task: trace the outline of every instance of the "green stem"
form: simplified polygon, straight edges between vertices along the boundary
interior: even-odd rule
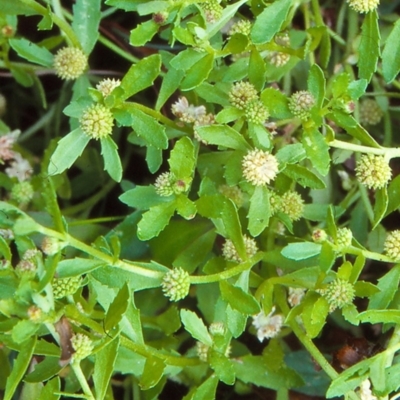
[[[317,26],[323,26],[325,25],[322,17],[322,13],[319,4],[319,0],[312,0],[311,2],[314,14],[315,21]]]
[[[98,40],[98,41],[111,50],[115,53],[119,55],[123,58],[134,64],[135,64],[140,60],[131,54],[125,51],[103,36],[100,36]]]
[[[200,360],[196,358],[192,358],[181,356],[177,356],[166,354],[165,352],[161,352],[151,347],[141,344],[135,343],[127,338],[121,335],[121,345],[131,350],[136,353],[146,357],[153,356],[158,358],[164,361],[167,365],[171,365],[183,367],[190,366],[195,366],[200,364]]]
[[[190,284],[203,284],[213,282],[217,282],[228,279],[250,269],[252,266],[262,260],[265,253],[259,252],[249,260],[225,271],[219,273],[203,276],[190,276]]]
[[[57,15],[51,12],[51,17],[54,23],[64,32],[66,36],[74,47],[81,48],[81,45],[73,30],[69,24],[65,20],[61,18]],[[48,9],[39,4],[33,0],[19,0],[33,9],[39,14],[43,16],[48,16]]]
[[[384,147],[376,148],[355,144],[334,139],[328,143],[330,147],[353,151],[357,152],[366,153],[385,156],[386,159],[389,160],[392,158],[400,157],[400,148],[382,148]]]
[[[368,193],[365,186],[360,183],[359,182],[358,186],[361,197],[361,199],[363,203],[369,219],[372,226],[373,224],[374,226],[374,212],[369,198]]]
[[[89,386],[80,366],[80,362],[78,361],[72,361],[70,365],[74,372],[77,379],[78,380],[85,395],[88,400],[95,400],[95,398]]]

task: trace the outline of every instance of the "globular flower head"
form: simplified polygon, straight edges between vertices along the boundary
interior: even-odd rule
[[[220,322],[214,322],[210,324],[209,329],[210,334],[214,337],[217,336],[222,336],[225,334],[226,330],[224,323]]]
[[[386,186],[392,175],[392,172],[387,160],[383,156],[370,154],[369,153],[361,156],[361,157],[357,164],[356,169],[356,176],[359,182],[366,186],[370,189],[380,189]]]
[[[197,343],[196,341],[196,349],[197,355],[200,360],[207,363],[208,357],[209,346],[203,343],[198,341]]]
[[[275,156],[265,151],[258,149],[254,149],[256,150],[249,151],[247,155],[243,158],[242,163],[242,169],[244,178],[249,182],[256,186],[261,186],[269,183],[274,180],[278,172],[278,162]]]
[[[374,125],[378,124],[381,120],[383,116],[383,111],[375,100],[371,99],[366,99],[360,103],[360,120],[361,124],[366,125]]]
[[[278,51],[269,52],[268,59],[273,66],[277,67],[281,67],[285,65],[290,59],[290,54],[285,53]],[[289,47],[290,45],[290,40],[289,36],[286,32],[284,33],[280,33],[275,36],[274,40],[277,45],[284,47]]]
[[[52,283],[53,295],[55,299],[59,299],[67,296],[72,295],[78,290],[81,285],[81,279],[80,275],[75,277],[65,278],[57,278],[53,279]]]
[[[173,184],[174,186],[175,179],[174,175],[170,172],[165,172],[160,175],[157,178],[154,184],[155,188],[157,194],[164,197],[174,194],[174,189]]]
[[[94,104],[85,109],[80,119],[80,126],[83,132],[87,135],[94,139],[101,139],[106,137],[112,133],[113,123],[114,120],[113,115],[108,108],[101,104]]]
[[[230,37],[237,33],[242,34],[248,37],[250,36],[251,29],[252,25],[250,21],[248,20],[239,20],[232,25],[228,33],[229,38]]]
[[[232,105],[241,110],[245,110],[246,106],[253,101],[258,100],[258,96],[256,88],[251,83],[242,81],[234,84],[229,93],[229,100]]]
[[[32,186],[29,182],[25,181],[21,182],[19,182],[15,184],[12,188],[10,197],[19,204],[24,205],[28,204],[33,198],[34,194],[34,190]]]
[[[243,261],[239,255],[233,243],[229,238],[224,243],[222,247],[222,251],[224,258],[228,261],[232,261],[240,263]],[[249,259],[258,252],[258,247],[256,241],[252,238],[246,235],[243,236],[245,246],[246,254]]]
[[[258,315],[253,316],[253,320],[252,325],[256,328],[257,332],[257,336],[260,342],[261,342],[265,339],[275,338],[279,333],[282,327],[284,321],[284,317],[281,314],[273,315],[275,312],[275,306],[272,310],[267,316],[262,310]]]
[[[223,9],[220,4],[218,0],[210,0],[199,4],[202,8],[207,22],[209,23],[213,23],[220,19],[221,18]]]
[[[304,202],[299,193],[292,191],[290,191],[283,194],[281,198],[281,210],[293,221],[297,221],[302,217],[304,209]]]
[[[242,207],[244,203],[244,197],[243,193],[240,189],[240,188],[236,186],[220,185],[218,189],[221,194],[226,197],[230,199],[235,203],[238,208]]]
[[[75,351],[75,352],[72,357],[72,361],[79,361],[87,357],[92,353],[94,346],[92,340],[86,335],[81,333],[77,333],[71,337],[71,342],[72,346]]]
[[[25,276],[29,278],[34,277],[36,273],[37,269],[37,267],[34,261],[30,260],[21,260],[16,266],[15,271],[19,277]]]
[[[335,279],[335,280],[328,284],[326,288],[317,290],[328,302],[330,307],[330,312],[332,312],[337,308],[341,308],[352,303],[354,299],[355,295],[355,290],[353,285],[349,282],[339,278]]]
[[[347,0],[347,2],[352,9],[357,12],[362,13],[367,13],[374,10],[379,6],[380,0]]]
[[[256,124],[263,124],[269,117],[269,111],[261,101],[257,99],[258,100],[254,100],[247,103],[245,109],[245,114],[247,121]]]
[[[96,89],[100,91],[104,98],[108,96],[116,87],[120,86],[121,82],[119,79],[113,79],[107,78],[102,80],[96,85]]]
[[[184,298],[188,295],[190,287],[190,280],[189,273],[183,269],[179,267],[180,268],[175,268],[167,272],[164,276],[162,282],[162,289],[166,297],[167,297],[172,301],[176,301],[180,300]]]
[[[152,19],[157,25],[163,25],[167,20],[169,15],[168,12],[162,11],[161,11],[153,14]]]
[[[325,242],[328,238],[328,235],[325,230],[321,229],[318,228],[313,231],[312,236],[313,241],[317,243],[321,243]]]
[[[59,240],[53,237],[45,236],[42,241],[41,246],[41,248],[44,254],[49,255],[54,255],[61,251],[67,244],[67,243],[59,241]]]
[[[43,310],[40,308],[34,305],[33,305],[28,308],[27,313],[29,320],[35,323],[41,323],[43,319]]]
[[[171,112],[183,122],[188,123],[194,123],[201,118],[206,115],[206,108],[203,106],[195,106],[189,103],[186,97],[180,97],[171,107]]]
[[[394,260],[400,260],[400,230],[395,230],[391,232],[387,234],[387,236],[384,243],[384,250],[388,256],[392,258]]]
[[[336,245],[337,250],[341,251],[350,246],[351,246],[353,236],[352,231],[348,228],[341,228],[337,230],[337,234]]]
[[[64,47],[58,51],[54,58],[53,65],[56,73],[61,79],[68,80],[72,80],[76,79],[83,74],[87,66],[87,57],[80,48],[68,47]]]
[[[288,105],[291,112],[298,118],[302,120],[306,120],[310,118],[311,115],[310,112],[315,103],[315,99],[311,93],[307,91],[298,91],[292,95],[289,101]]]
[[[288,302],[292,308],[293,307],[297,306],[300,303],[304,296],[306,291],[306,289],[302,288],[294,288],[290,287],[289,289],[288,298]]]
[[[282,198],[276,193],[271,191],[269,199],[270,207],[270,212],[271,216],[282,210]]]

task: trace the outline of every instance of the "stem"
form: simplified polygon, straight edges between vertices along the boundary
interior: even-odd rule
[[[70,364],[79,382],[84,393],[86,398],[89,400],[95,400],[95,398],[89,386],[80,366],[80,362],[78,361],[74,361]]]

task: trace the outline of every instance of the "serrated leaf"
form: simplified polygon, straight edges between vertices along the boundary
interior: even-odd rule
[[[399,39],[400,35],[400,20],[397,20],[394,25],[392,30],[386,40],[384,49],[382,55],[382,66],[383,76],[386,82],[389,83],[393,81],[396,77],[400,71],[400,43]]]
[[[235,381],[235,375],[232,363],[225,355],[211,348],[209,352],[208,359],[211,367],[219,379],[221,381],[228,385],[233,385]]]
[[[55,175],[60,174],[72,166],[72,165],[81,154],[89,142],[90,141],[90,137],[84,133],[79,127],[68,134],[59,141],[56,149],[50,159],[48,169],[48,175]]]
[[[368,310],[360,313],[359,318],[361,322],[366,322],[371,324],[384,323],[389,323],[400,324],[400,310],[389,310]]]
[[[101,144],[101,154],[103,155],[104,163],[104,168],[109,174],[116,182],[120,182],[122,178],[122,173],[123,171],[121,162],[118,151],[118,147],[117,145],[110,136],[105,137],[100,140]]]
[[[358,61],[359,73],[360,78],[366,79],[369,83],[377,67],[377,63],[380,55],[380,34],[378,22],[378,15],[376,10],[367,13],[364,19],[361,30],[362,30],[361,39],[358,51],[359,59]]]
[[[146,361],[142,375],[140,380],[139,385],[142,390],[147,390],[152,388],[157,385],[157,384],[161,379],[163,377],[164,371],[166,367],[164,361],[157,357],[149,356]]]
[[[11,47],[17,52],[19,56],[26,59],[31,62],[50,68],[52,68],[54,58],[53,54],[43,47],[41,47],[27,40],[22,38],[23,39],[10,39],[9,42]]]
[[[159,25],[151,19],[140,24],[134,29],[131,32],[129,41],[132,46],[142,46],[149,42],[158,31]]]
[[[232,128],[226,125],[211,125],[207,126],[200,126],[196,128],[196,131],[201,138],[210,144],[217,145],[232,149],[243,150],[243,151],[248,150],[251,148],[250,146],[239,132]]]
[[[126,99],[152,85],[154,81],[159,74],[161,66],[161,56],[157,54],[156,55],[152,55],[139,61],[138,63],[133,65],[125,75],[121,82],[120,87],[124,90],[124,94],[123,99]]]
[[[216,391],[219,380],[217,376],[213,374],[204,381],[195,391],[191,400],[214,400],[215,398]]]
[[[101,6],[101,0],[77,0],[73,6],[73,16],[72,27],[80,43],[85,54],[89,55],[93,49],[99,37],[99,26],[101,18],[101,14],[100,10]]]
[[[270,42],[273,38],[280,30],[285,21],[291,7],[293,3],[292,0],[278,0],[273,3],[265,8],[262,13],[258,15],[251,31],[251,37],[252,41],[256,44],[261,44],[265,43]]]
[[[42,390],[38,399],[39,400],[59,400],[60,398],[60,394],[58,394],[60,391],[61,384],[60,382],[60,378],[57,376],[48,382]]]
[[[61,260],[57,265],[56,273],[59,278],[64,278],[78,276],[85,274],[94,270],[106,264],[102,261],[82,258],[77,257],[71,259]]]
[[[204,82],[208,77],[213,67],[214,63],[214,54],[205,54],[197,63],[187,70],[180,86],[182,91],[186,91],[191,90],[195,88]]]
[[[225,281],[220,281],[220,285],[221,295],[222,299],[226,301],[232,308],[246,315],[254,315],[260,313],[260,306],[253,296],[246,293],[239,287],[231,285]]]
[[[389,185],[387,190],[388,196],[388,204],[385,216],[388,215],[400,207],[400,175],[398,175],[391,181]]]
[[[131,294],[130,293],[130,289],[126,283],[118,292],[116,296],[110,305],[104,320],[104,330],[107,332],[111,330],[118,325],[127,309],[130,299]]]
[[[157,236],[166,226],[173,215],[175,211],[176,206],[175,202],[169,202],[152,207],[146,212],[143,215],[141,220],[138,224],[138,236],[140,240],[148,240],[152,238]]]
[[[303,133],[302,142],[308,158],[310,159],[314,167],[322,176],[326,176],[329,172],[330,160],[329,147],[324,138],[322,134],[315,128],[305,129]]]
[[[285,257],[294,260],[301,260],[313,257],[320,254],[321,250],[321,244],[314,243],[310,242],[303,242],[299,243],[291,243],[286,246],[282,249],[281,254]]]
[[[321,109],[325,96],[325,89],[326,81],[322,69],[315,63],[310,69],[307,82],[309,91],[313,96],[316,101],[316,106]]]
[[[181,69],[176,69],[171,66],[168,71],[163,78],[163,79],[157,100],[155,107],[156,110],[160,110],[161,108],[166,102],[175,92],[179,86],[182,80],[185,75],[185,71]]]
[[[250,199],[250,206],[248,215],[249,223],[248,228],[251,235],[255,237],[262,233],[269,223],[270,214],[269,189],[265,186],[257,186],[255,189],[253,194]]]
[[[312,172],[306,168],[299,165],[287,164],[285,169],[283,171],[284,174],[291,178],[304,187],[308,187],[312,189],[324,189],[326,186],[324,182],[316,175]]]
[[[384,187],[383,188],[376,190],[375,194],[374,215],[374,219],[372,229],[373,230],[376,228],[383,218],[385,216],[388,204],[388,198],[387,189],[388,188]]]
[[[115,339],[99,350],[96,354],[96,361],[94,364],[93,381],[95,389],[96,396],[96,400],[101,400],[105,399],[107,391],[110,381],[112,375],[114,371],[114,367],[116,359],[118,355],[119,345],[119,334]]]
[[[184,326],[186,331],[190,333],[193,338],[196,339],[209,346],[212,346],[213,341],[206,327],[203,322],[194,312],[184,309],[182,309],[180,313],[182,322]]]
[[[194,170],[196,161],[194,147],[193,142],[187,137],[183,137],[177,141],[171,153],[169,158],[168,163],[170,167],[170,171],[174,174],[177,179],[186,179],[192,177]]]
[[[160,204],[166,202],[170,201],[170,197],[163,197],[158,195],[155,190],[154,186],[136,186],[136,187],[126,192],[119,197],[121,201],[131,207],[136,208],[140,210],[146,210],[152,207]]]
[[[288,107],[288,99],[286,95],[280,91],[271,87],[263,90],[260,96],[262,102],[268,109],[271,117],[281,119],[291,118],[292,114]]]
[[[368,306],[368,310],[381,309],[386,309],[390,303],[393,299],[398,289],[400,280],[400,266],[398,265],[390,270],[382,277],[378,281],[377,287],[380,289],[380,292],[373,295],[370,299]]]
[[[1,5],[1,12],[6,15],[24,15],[28,16],[32,15],[39,14],[35,9],[36,8],[29,6],[31,5],[26,4],[21,0],[2,0]]]
[[[258,50],[255,47],[251,52],[249,63],[249,67],[248,76],[249,82],[254,85],[255,88],[259,91],[261,91],[265,84],[266,70],[266,64],[263,58]]]

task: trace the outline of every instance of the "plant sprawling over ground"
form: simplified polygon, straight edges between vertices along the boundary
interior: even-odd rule
[[[297,392],[307,398],[396,399],[400,384],[400,224],[398,210],[400,206],[399,146],[400,44],[399,0],[74,0],[0,0],[0,395],[3,399],[42,400],[65,398],[106,399],[182,399],[189,400],[290,398]]]

